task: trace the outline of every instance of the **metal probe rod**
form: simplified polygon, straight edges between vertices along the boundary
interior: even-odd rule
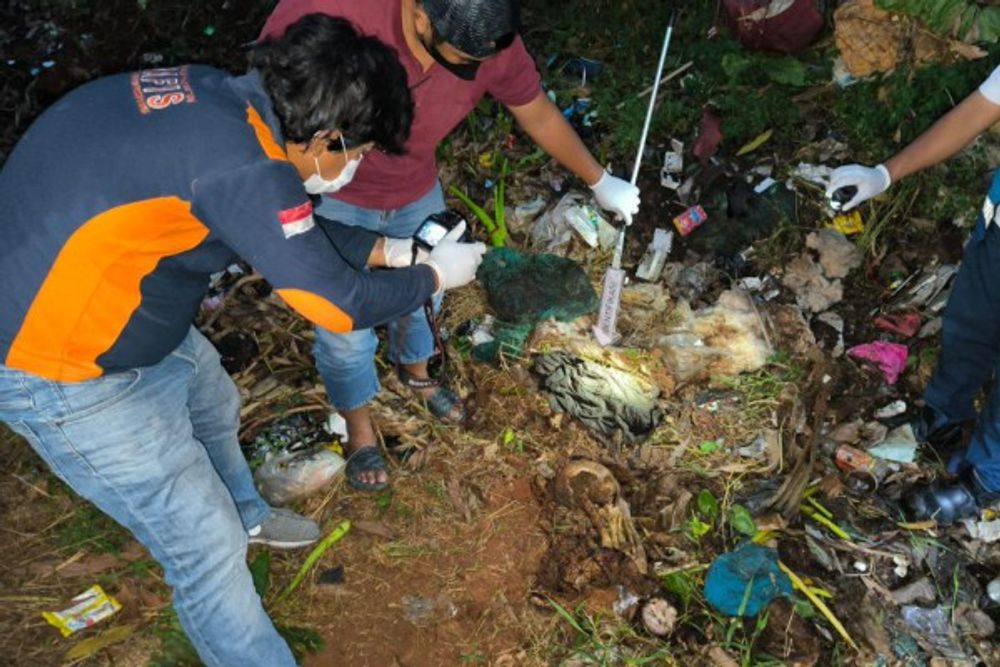
[[[676,16],[675,10],[671,15],[664,39],[648,107],[631,178],[631,184],[636,185],[652,120],[653,113],[656,105],[658,92],[671,39]],[[624,247],[627,225],[623,224],[619,232],[612,264],[613,268],[620,269]]]

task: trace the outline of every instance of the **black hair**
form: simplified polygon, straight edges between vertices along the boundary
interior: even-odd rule
[[[400,155],[409,136],[413,115],[413,104],[404,70],[395,51],[374,37],[363,36],[346,20],[319,13],[307,15],[288,27],[284,35],[254,45],[250,53],[250,66],[259,70],[263,84],[270,97],[286,140],[297,143],[308,143],[319,133],[340,130],[352,145],[373,142],[384,151]]]

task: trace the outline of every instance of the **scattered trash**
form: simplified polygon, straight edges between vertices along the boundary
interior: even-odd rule
[[[593,248],[597,248],[600,242],[602,226],[610,228],[611,232],[610,237],[614,237],[614,229],[598,212],[596,208],[588,204],[569,206],[564,212],[565,220],[573,230],[577,232],[587,245]],[[607,230],[603,237],[609,238]]]
[[[619,437],[630,443],[642,441],[658,426],[662,418],[662,411],[657,404],[660,391],[656,385],[633,374],[583,359],[565,351],[558,351],[536,356],[533,371],[542,377],[542,388],[551,395],[550,401],[554,410],[567,413],[580,420],[594,433],[610,438]]]
[[[846,64],[842,56],[838,55],[833,61],[832,74],[832,81],[837,84],[840,88],[846,88],[857,83],[860,79],[853,76],[847,68]]]
[[[618,231],[597,212],[594,207],[585,202],[583,195],[576,193],[570,193],[563,196],[557,204],[538,218],[532,226],[530,234],[533,246],[551,253],[557,252],[569,244],[575,231],[588,246],[595,248],[600,245],[606,249],[613,243]]]
[[[618,588],[618,599],[612,604],[612,609],[617,616],[623,618],[630,618],[630,612],[640,603],[640,598],[623,586],[619,584]]]
[[[889,419],[904,414],[907,409],[907,403],[902,400],[897,400],[875,411],[874,416],[877,419]]]
[[[905,338],[911,338],[920,331],[921,323],[921,317],[919,313],[914,311],[907,311],[905,312],[893,313],[880,316],[875,320],[875,326],[885,331],[899,335]]]
[[[749,542],[734,551],[719,556],[709,568],[704,585],[704,594],[710,605],[718,611],[728,616],[755,616],[778,597],[792,595],[792,585],[789,577],[779,569],[777,551]]]
[[[687,236],[706,221],[708,217],[703,208],[696,205],[688,209],[673,219],[673,223],[677,229],[681,236]]]
[[[568,193],[562,197],[555,206],[540,216],[533,224],[530,233],[532,244],[536,249],[541,249],[551,253],[556,252],[569,244],[573,236],[573,232],[566,220],[565,213],[569,208],[581,205],[585,201],[583,195],[578,193]]]
[[[850,236],[862,233],[865,228],[861,213],[859,209],[855,209],[845,214],[836,215],[830,222],[830,226],[837,231],[846,236]]]
[[[660,178],[661,186],[673,190],[677,190],[681,184],[679,178],[683,171],[683,156],[684,144],[676,139],[671,139],[671,150],[666,152],[665,151],[663,164],[660,174]]]
[[[693,147],[692,152],[703,165],[708,163],[709,159],[714,156],[723,140],[721,125],[721,118],[707,105],[703,110],[697,139]]]
[[[675,628],[678,616],[677,610],[665,600],[661,598],[652,598],[642,607],[641,616],[644,627],[652,634],[659,637],[664,637],[672,634]]]
[[[497,319],[491,333],[495,340],[473,348],[473,356],[480,361],[496,361],[501,353],[519,355],[532,330],[541,322],[553,318],[561,322],[570,322],[597,310],[598,298],[584,270],[574,261],[551,254],[530,255],[508,248],[497,248],[487,254],[477,274],[479,280],[487,293],[487,300]]]
[[[326,433],[339,439],[342,444],[348,442],[348,432],[346,420],[339,412],[331,412],[323,426]]]
[[[802,50],[814,42],[823,30],[824,20],[815,0],[723,0],[730,22],[734,27],[737,38],[743,45],[751,49],[791,54]]]
[[[486,314],[481,322],[471,322],[471,328],[467,334],[470,341],[473,346],[484,345],[495,341],[494,328],[496,320],[492,315]]]
[[[521,204],[515,207],[513,213],[507,220],[508,228],[515,230],[520,230],[535,220],[544,210],[547,204],[547,199],[540,195],[527,202]]]
[[[987,597],[995,603],[1000,604],[1000,576],[990,581],[987,587]]]
[[[846,352],[849,356],[873,362],[877,364],[882,372],[887,383],[893,386],[898,380],[899,376],[906,367],[908,356],[908,348],[904,345],[881,341],[859,345],[851,348]]]
[[[672,249],[673,233],[659,228],[654,230],[654,236],[636,270],[636,277],[649,282],[654,282],[658,280],[663,270],[668,256]]]
[[[901,579],[905,579],[909,573],[910,562],[905,556],[895,555],[893,558],[893,562],[895,566],[893,570],[894,574]]]
[[[848,275],[850,271],[860,266],[863,260],[863,255],[860,250],[840,232],[830,229],[823,229],[809,234],[806,239],[806,247],[816,250],[819,255],[819,263],[826,277],[833,279],[843,278]]]
[[[931,645],[945,657],[958,659],[965,658],[964,653],[956,643],[952,634],[951,609],[945,606],[940,606],[933,608],[927,608],[911,605],[904,605],[901,610],[901,616],[908,626],[929,641]]]
[[[270,457],[254,471],[254,480],[261,493],[271,505],[286,506],[328,488],[331,483],[346,467],[346,462],[342,457],[327,446],[319,446],[302,450],[288,451]]]
[[[775,430],[771,429],[767,429],[759,435],[748,445],[736,449],[737,454],[745,458],[750,458],[759,460],[766,458],[768,462],[768,469],[777,469],[780,465],[782,455],[780,439],[779,433]]]
[[[935,587],[932,581],[928,577],[924,577],[891,592],[895,603],[902,605],[910,605],[916,603],[927,605],[933,604],[935,602],[937,595]]]
[[[890,463],[848,445],[842,445],[836,449],[834,459],[837,467],[848,474],[849,485],[855,491],[859,493],[874,491],[878,486],[894,469]]]
[[[670,292],[690,302],[694,302],[701,297],[718,277],[721,272],[712,265],[704,261],[690,266],[685,266],[680,263],[667,263],[662,273],[664,281]]]
[[[47,622],[57,628],[64,637],[68,637],[81,630],[88,628],[118,612],[122,607],[118,601],[106,593],[100,585],[96,584],[71,600],[74,604],[70,608],[60,611],[45,611],[41,614]]]
[[[754,187],[754,192],[758,194],[762,194],[766,192],[778,183],[774,178],[768,176],[759,183]]]
[[[328,444],[332,433],[325,428],[326,424],[317,419],[310,413],[299,413],[272,422],[258,432],[246,450],[251,469],[256,470],[268,460],[288,454],[310,450],[315,447]],[[263,379],[268,382],[251,390],[251,394],[257,396],[269,395],[279,386],[272,376],[268,376]]]
[[[796,302],[803,309],[810,313],[819,313],[828,309],[843,299],[843,287],[840,280],[830,280],[824,275],[820,265],[816,263],[808,253],[804,253],[787,264],[785,268],[783,279],[784,285],[796,295]]]
[[[792,172],[792,176],[804,180],[825,189],[828,183],[833,170],[829,167],[825,165],[819,165],[802,162],[800,162]]]
[[[459,609],[446,594],[442,593],[435,598],[430,598],[418,595],[404,595],[400,601],[404,618],[410,623],[418,627],[423,627],[440,624],[458,616]]]
[[[910,6],[921,9],[913,11],[932,23],[936,21],[943,24],[943,30],[932,30],[922,22],[903,13],[891,13],[879,8],[890,3],[877,3],[872,0],[849,0],[840,5],[834,13],[836,43],[848,74],[857,79],[892,70],[905,61],[918,65],[936,62],[949,62],[956,58],[975,59],[985,57],[987,52],[966,41],[952,38],[973,35],[971,41],[980,35],[980,26],[972,27],[972,20],[975,16],[963,2],[953,2],[943,5],[937,2],[910,2]],[[895,2],[892,6],[899,7],[905,3]],[[980,5],[972,4],[978,11]]]
[[[911,424],[905,424],[889,432],[884,441],[869,449],[868,453],[884,460],[907,464],[915,462],[918,445]]]
[[[692,312],[686,302],[679,303],[672,317],[674,323],[668,335],[662,337],[656,345],[663,351],[665,361],[674,375],[681,381],[689,381],[696,377],[709,377],[735,374],[756,370],[764,366],[774,351],[760,315],[749,294],[736,290],[729,290],[721,294],[715,305]]]
[[[949,287],[958,270],[958,265],[945,264],[929,269],[925,269],[897,305],[901,309],[913,308],[925,310],[925,314],[935,315],[943,309],[949,294]]]
[[[964,524],[971,538],[977,540],[990,544],[1000,541],[1000,519],[985,521],[965,521]]]

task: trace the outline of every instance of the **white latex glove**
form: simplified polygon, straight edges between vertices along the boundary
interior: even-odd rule
[[[839,189],[852,186],[858,189],[854,197],[842,205],[839,210],[845,212],[850,210],[867,200],[872,198],[886,191],[892,183],[891,177],[886,167],[881,164],[873,168],[857,164],[853,164],[839,167],[832,172],[825,196],[832,201],[833,194]]]
[[[627,225],[632,225],[632,219],[638,212],[640,204],[640,192],[639,188],[624,180],[605,172],[597,183],[590,186],[598,205],[602,208],[617,214],[624,220]]]
[[[482,242],[468,243],[457,242],[465,230],[465,222],[458,225],[442,238],[423,263],[431,267],[437,276],[439,288],[436,293],[463,286],[473,281],[486,251],[486,246]]]
[[[384,244],[383,248],[385,265],[390,268],[404,268],[416,264],[423,263],[429,255],[429,252],[420,246],[416,246],[417,256],[415,263],[413,260],[413,252],[415,244],[412,238],[403,239],[387,237],[384,237]]]

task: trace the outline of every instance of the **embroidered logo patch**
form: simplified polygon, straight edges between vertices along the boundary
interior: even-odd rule
[[[188,78],[188,66],[143,70],[132,74],[131,79],[132,91],[141,114],[145,114],[180,104],[191,104],[196,102],[196,97]]]
[[[313,204],[308,201],[300,205],[289,209],[282,210],[278,213],[278,217],[281,224],[283,233],[286,239],[310,231],[315,225],[313,214]]]

